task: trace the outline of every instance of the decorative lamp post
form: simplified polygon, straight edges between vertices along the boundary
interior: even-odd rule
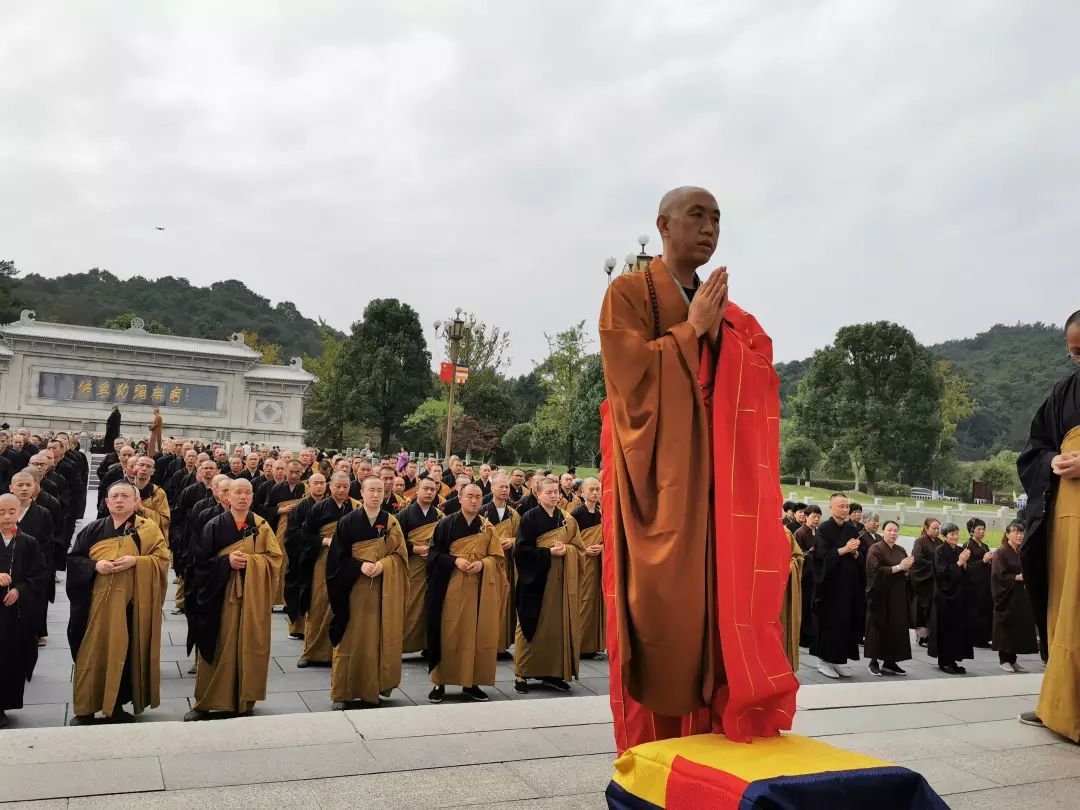
[[[637,240],[640,247],[640,251],[635,258],[633,266],[635,272],[642,272],[647,269],[653,257],[645,254],[645,247],[649,240],[648,234],[640,234]]]
[[[450,456],[451,450],[453,414],[457,373],[457,367],[460,344],[467,328],[471,331],[475,321],[471,315],[467,323],[462,317],[462,310],[459,306],[455,311],[454,320],[438,321],[433,322],[437,336],[448,338],[450,344],[451,366],[451,371],[449,383],[449,401],[444,462]]]
[[[621,274],[636,272],[643,272],[648,268],[653,257],[645,252],[645,248],[651,238],[646,234],[641,234],[637,239],[640,248],[638,253],[630,252],[625,256]],[[608,284],[610,287],[611,277],[618,263],[615,257],[608,257],[604,262],[603,267],[607,277]]]
[[[606,274],[608,287],[610,286],[612,274],[618,261],[613,256],[609,256],[604,262],[604,270]]]

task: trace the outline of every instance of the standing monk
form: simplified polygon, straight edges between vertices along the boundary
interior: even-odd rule
[[[582,566],[582,577],[579,597],[581,614],[581,657],[592,658],[606,650],[604,611],[601,585],[603,540],[602,533],[602,516],[599,508],[600,492],[600,482],[594,478],[587,478],[582,482],[581,491],[582,503],[570,513],[577,525],[584,548]]]
[[[302,479],[303,465],[298,460],[290,460],[285,463],[286,477],[284,482],[276,484],[270,489],[265,502],[265,514],[275,532],[278,545],[282,550],[282,574],[279,578],[273,604],[285,606],[284,589],[284,576],[288,570],[289,561],[284,549],[289,515],[306,495],[306,488]],[[289,634],[302,633],[302,626],[289,621]]]
[[[617,750],[651,740],[718,731],[737,742],[791,728],[797,683],[782,649],[779,619],[791,554],[780,524],[778,378],[772,367],[772,342],[753,317],[729,301],[727,268],[718,268],[702,283],[696,273],[717,248],[720,212],[714,196],[703,189],[687,187],[671,190],[661,201],[657,220],[664,251],[645,272],[623,274],[609,286],[601,312],[599,328],[607,394],[602,433],[606,563],[604,568],[613,709]]]
[[[156,465],[154,460],[148,456],[142,456],[137,458],[134,464],[135,477],[133,482],[138,490],[140,502],[138,513],[154,522],[165,537],[168,537],[171,517],[170,506],[164,489],[152,482]]]
[[[427,560],[430,544],[437,522],[443,517],[443,513],[434,505],[437,487],[435,481],[428,478],[419,480],[415,492],[415,501],[397,515],[404,538],[408,557],[406,606],[402,653],[412,653],[426,650],[426,618]]]
[[[407,553],[401,529],[395,517],[380,509],[383,498],[382,481],[370,475],[362,481],[363,508],[353,511],[338,522],[327,557],[327,588],[333,615],[330,627],[330,640],[334,647],[331,680],[332,709],[340,710],[357,701],[375,706],[401,683],[401,653],[407,583]]]
[[[584,549],[576,526],[558,506],[560,496],[558,482],[541,478],[535,491],[541,504],[523,515],[519,524],[513,556],[517,567],[517,592],[518,624],[514,648],[515,670],[515,691],[523,694],[529,692],[528,679],[535,678],[563,693],[571,690],[568,680],[578,678],[581,636],[580,591],[582,556]]]
[[[149,427],[149,439],[147,449],[148,453],[153,455],[159,452],[162,443],[163,425],[163,421],[158,408],[154,408],[152,421]]]
[[[46,583],[52,581],[53,571],[47,567],[37,540],[21,531],[17,523],[23,507],[16,496],[4,493],[0,498],[0,729],[8,725],[7,710],[22,709],[25,683],[30,680],[38,657],[38,628],[45,609]]]
[[[281,555],[276,536],[267,523],[250,510],[253,494],[250,482],[241,478],[232,482],[229,493],[230,510],[212,519],[194,540],[191,552],[191,572],[187,590],[188,652],[198,647],[197,670],[193,709],[184,716],[185,721],[207,720],[211,711],[224,711],[240,716],[251,714],[256,702],[265,699],[270,649],[270,621],[273,595],[281,575]]]
[[[106,421],[106,427],[103,442],[103,446],[105,450],[110,452],[114,450],[114,444],[116,439],[120,437],[121,423],[121,413],[118,405],[113,405],[112,409]]]
[[[1023,577],[1039,631],[1042,656],[1047,662],[1036,713],[1022,714],[1021,722],[1044,723],[1046,727],[1075,741],[1080,741],[1080,371],[1074,371],[1053,389],[1032,420],[1028,442],[1018,461],[1018,471],[1028,497],[1026,513],[1027,527],[1021,547]],[[1065,326],[1066,345],[1070,360],[1080,368],[1080,310],[1068,317]]]
[[[440,520],[435,531],[428,560],[427,625],[428,670],[434,686],[427,699],[434,704],[443,702],[446,684],[461,685],[466,698],[481,702],[489,700],[481,686],[495,684],[497,648],[508,586],[502,547],[490,523],[479,514],[484,493],[478,483],[468,483],[459,490],[460,511]]]
[[[113,483],[105,497],[109,515],[91,523],[81,530],[68,556],[66,586],[70,604],[68,637],[74,664],[72,725],[89,724],[98,710],[113,722],[131,722],[134,718],[121,707],[131,701],[135,715],[159,705],[160,657],[162,614],[170,558],[166,540],[154,522],[136,515],[138,492],[130,482]]]
[[[300,596],[310,580],[310,571],[305,569],[302,559],[304,547],[304,525],[313,508],[325,498],[327,490],[327,479],[321,472],[311,473],[307,480],[307,495],[289,515],[284,551],[287,558],[291,558],[295,564],[286,572],[284,589],[285,609],[290,624],[294,627],[304,627],[306,607],[300,606]],[[305,632],[290,632],[290,639],[301,639],[305,638]]]
[[[297,662],[297,668],[304,668],[312,664],[327,666],[332,663],[333,651],[329,638],[331,615],[326,578],[327,554],[339,521],[345,516],[361,507],[360,502],[349,497],[350,480],[346,472],[335,472],[331,477],[328,497],[324,498],[310,510],[302,528],[302,544],[298,559],[298,574],[301,579],[298,609],[304,620],[304,648]]]
[[[514,593],[516,578],[513,556],[513,549],[520,518],[519,514],[509,504],[511,486],[510,479],[505,472],[499,471],[491,477],[491,499],[482,506],[481,515],[491,523],[496,536],[500,543],[506,562],[506,571],[509,585],[504,608],[497,657],[501,659],[510,659],[509,647],[513,644],[516,630],[516,611]]]

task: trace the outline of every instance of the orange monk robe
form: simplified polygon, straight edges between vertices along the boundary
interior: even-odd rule
[[[779,619],[791,552],[776,517],[781,511],[778,471],[779,384],[771,365],[771,343],[753,317],[730,304],[718,353],[689,326],[686,295],[660,259],[654,259],[650,274],[655,292],[655,317],[646,273],[621,275],[607,290],[599,325],[608,399],[602,408],[603,500],[605,547],[603,571],[616,745],[620,751],[644,741],[720,731],[735,741],[774,735],[791,726],[797,683],[784,654]]]

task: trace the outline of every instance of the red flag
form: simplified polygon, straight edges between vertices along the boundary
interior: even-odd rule
[[[439,375],[440,381],[449,383],[453,380],[454,372],[454,365],[449,362],[442,362],[440,365],[440,371]]]

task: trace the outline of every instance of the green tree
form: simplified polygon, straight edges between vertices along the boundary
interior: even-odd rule
[[[502,437],[501,442],[503,448],[514,456],[515,463],[520,463],[532,451],[533,427],[527,423],[517,423],[509,428]]]
[[[257,332],[245,330],[241,330],[245,345],[254,350],[260,352],[261,357],[258,362],[261,364],[274,365],[280,364],[280,351],[281,347],[277,344],[267,343],[261,340]]]
[[[16,278],[19,272],[13,260],[0,260],[0,323],[5,323],[17,320],[21,303],[18,291],[20,283]]]
[[[795,435],[782,444],[780,460],[781,469],[783,473],[797,476],[801,481],[809,477],[812,470],[820,459],[822,454],[820,449],[812,440],[805,436]]]
[[[979,480],[989,485],[994,492],[1015,492],[1021,488],[1017,472],[1016,462],[1019,455],[1016,451],[1006,450],[1001,450],[985,462],[982,466]]]
[[[103,324],[105,328],[120,330],[125,330],[130,328],[132,322],[136,316],[134,313],[125,313],[115,316],[107,320]],[[173,334],[168,326],[156,320],[152,320],[145,323],[145,331],[154,334]]]
[[[955,479],[957,463],[956,454],[956,433],[959,423],[969,418],[975,412],[977,405],[969,394],[970,384],[968,380],[953,371],[949,361],[939,359],[937,367],[941,382],[940,414],[941,418],[941,431],[938,437],[931,464],[931,472],[935,483]]]
[[[584,320],[577,324],[554,335],[545,335],[549,349],[548,357],[536,368],[547,394],[544,404],[538,409],[534,422],[534,442],[547,453],[549,461],[555,457],[568,466],[575,466],[578,442],[574,429],[569,423],[567,418],[579,393],[583,372],[584,361],[589,341],[585,334]]]
[[[471,374],[465,384],[460,387],[456,401],[461,403],[464,414],[494,428],[496,435],[500,436],[514,423],[515,409],[511,384],[496,372],[490,369],[475,375]]]
[[[538,372],[535,368],[529,373],[510,380],[510,392],[515,405],[514,423],[530,422],[546,398],[547,392]]]
[[[444,446],[448,412],[448,399],[429,397],[421,402],[401,423],[401,436],[407,447],[418,452],[437,452],[441,455]],[[462,416],[462,410],[459,404],[455,402],[455,422]]]
[[[339,365],[343,345],[343,341],[328,331],[324,333],[322,349],[318,356],[305,356],[304,365],[316,378],[308,393],[304,413],[304,425],[307,443],[320,447],[331,447],[341,449],[346,445],[346,411],[342,404],[347,401],[348,392],[345,379]]]
[[[346,403],[347,410],[355,419],[378,428],[380,435],[380,451],[385,452],[389,449],[391,436],[401,426],[402,422],[431,392],[430,371],[431,359],[416,310],[396,299],[374,299],[365,307],[362,320],[353,324],[352,333],[345,343],[342,355],[343,370],[350,387],[350,394]]]
[[[605,381],[602,362],[599,354],[595,353],[587,356],[582,364],[581,373],[571,400],[568,416],[568,426],[575,439],[577,449],[591,458],[592,466],[597,466],[600,453],[600,436],[601,426],[600,407],[606,396]]]
[[[888,321],[842,327],[833,345],[814,353],[807,376],[800,382],[793,406],[797,431],[817,443],[834,461],[849,460],[864,471],[868,493],[873,494],[880,472],[894,461],[912,482],[928,472],[941,430],[940,400],[942,383],[932,356],[915,339],[909,330]]]

